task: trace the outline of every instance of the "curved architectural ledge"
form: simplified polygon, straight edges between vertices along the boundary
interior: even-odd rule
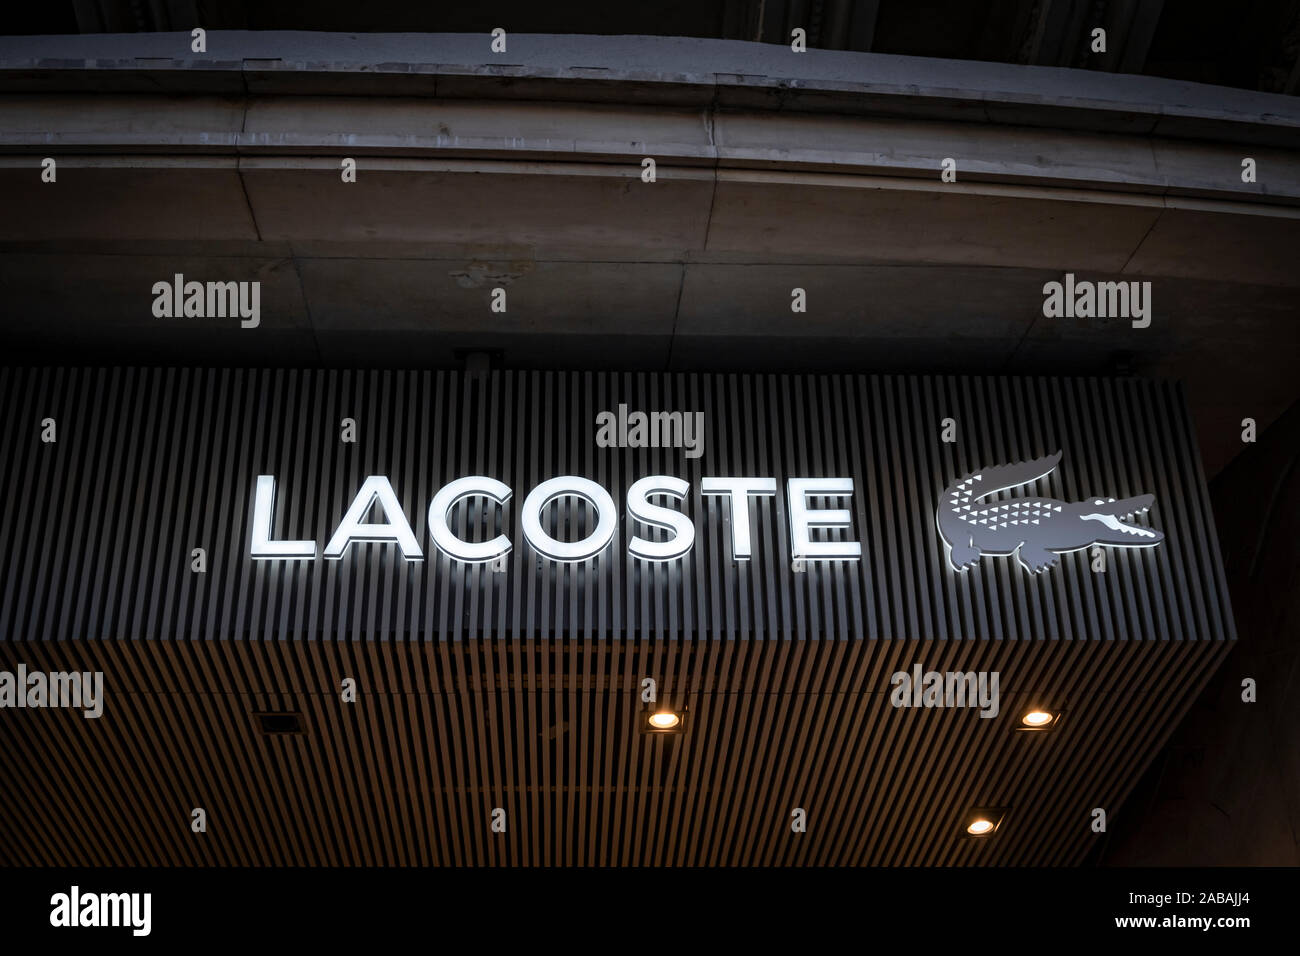
[[[1300,107],[1295,98],[1163,79],[1054,68],[819,50],[798,54],[778,45],[712,39],[513,34],[504,54],[491,54],[487,36],[460,34],[345,34],[294,32],[209,31],[206,54],[192,53],[186,33],[0,38],[0,88],[9,91],[109,91],[234,94],[341,94],[559,100],[888,115],[1228,141],[1285,147],[1300,144]]]
[[[0,95],[0,150],[11,154],[142,155],[321,156],[432,158],[626,164],[628,173],[639,177],[645,156],[667,166],[835,173],[917,179],[936,192],[951,188],[938,175],[945,159],[955,159],[959,184],[994,183],[1195,197],[1249,203],[1300,205],[1300,160],[1293,151],[1251,147],[1259,173],[1255,183],[1241,182],[1242,146],[1141,136],[947,121],[731,109],[465,99],[430,101],[398,97],[249,95],[184,97],[146,94],[20,94]]]
[[[31,156],[122,157],[121,165],[147,167],[137,156],[351,157],[391,170],[390,159],[471,160],[496,173],[496,161],[624,166],[604,173],[636,178],[646,157],[654,158],[668,181],[690,166],[783,175],[815,173],[911,180],[938,194],[987,184],[1210,200],[1234,204],[1211,209],[1233,215],[1247,205],[1300,208],[1300,107],[1293,98],[1148,78],[1070,70],[827,51],[798,54],[771,44],[647,37],[512,36],[506,54],[493,55],[481,36],[214,32],[207,36],[207,54],[190,54],[188,33],[0,38],[0,155]],[[1241,182],[1245,147],[1259,170],[1254,182]],[[958,183],[942,183],[938,173],[947,159],[956,162]],[[1290,218],[1290,208],[1261,212]]]

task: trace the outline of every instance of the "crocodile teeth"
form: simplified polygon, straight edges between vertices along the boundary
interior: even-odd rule
[[[1154,533],[1146,529],[1123,526],[1119,529],[1124,533],[1147,537],[1154,537]]]

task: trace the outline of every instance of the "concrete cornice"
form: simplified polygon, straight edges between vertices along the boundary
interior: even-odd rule
[[[511,34],[505,54],[491,54],[487,35],[211,31],[204,54],[191,53],[188,33],[0,38],[0,92],[116,92],[404,96],[597,102],[890,116],[1149,135],[1289,147],[1300,145],[1300,99],[1156,78],[1067,69],[821,50],[798,54],[781,45],[687,38]]]
[[[486,37],[344,37],[310,34],[208,34],[209,57],[189,56],[188,35],[0,39],[0,285],[5,292],[7,350],[19,360],[185,363],[198,354],[217,364],[453,367],[464,350],[499,352],[504,362],[531,367],[990,370],[1029,374],[1133,372],[1187,380],[1210,471],[1241,449],[1240,422],[1249,415],[1263,426],[1293,400],[1297,244],[1300,240],[1300,152],[1260,143],[1289,142],[1300,128],[1294,99],[1187,84],[1069,70],[819,52],[796,56],[781,47],[725,41],[510,36],[506,64],[489,64]],[[265,320],[257,335],[196,320],[160,324],[150,311],[152,284],[177,275],[262,282]],[[1149,329],[1044,318],[1043,285],[1066,276],[1150,283],[1159,313]],[[487,296],[509,285],[510,313],[492,313]],[[790,311],[796,286],[814,303],[804,315]],[[1241,182],[1242,158],[1257,160],[1258,181]],[[945,157],[957,159],[957,181],[940,179]],[[656,159],[657,180],[642,181],[643,158]],[[57,180],[44,178],[44,157],[57,157]],[[342,177],[342,159],[356,159],[355,181]]]
[[[1151,136],[1131,127],[1126,131],[1059,127],[1071,110],[1043,104],[1058,126],[1024,125],[1003,99],[954,120],[952,101],[942,110],[937,90],[910,84],[895,105],[910,96],[913,110],[804,111],[764,98],[782,83],[802,96],[813,82],[845,84],[837,78],[793,81],[755,75],[650,74],[583,67],[442,65],[427,67],[378,64],[368,73],[360,62],[250,59],[234,61],[175,60],[157,68],[120,58],[60,62],[24,73],[0,58],[0,81],[26,77],[0,93],[0,168],[19,172],[43,156],[60,156],[67,167],[152,166],[185,157],[197,163],[236,160],[247,169],[262,161],[321,169],[352,156],[371,170],[430,171],[440,163],[473,163],[484,174],[512,174],[511,164],[539,164],[530,174],[578,164],[590,175],[639,178],[644,157],[654,158],[664,180],[691,178],[704,169],[809,184],[812,176],[827,187],[997,193],[1028,198],[1129,204],[1189,200],[1223,203],[1222,212],[1294,217],[1300,206],[1300,162],[1295,151],[1260,145]],[[1052,69],[1022,68],[1118,89],[1148,80]],[[567,78],[569,98],[540,98],[543,70],[589,73],[586,79]],[[184,87],[213,70],[236,85],[226,92]],[[770,46],[714,40],[710,45],[772,57]],[[708,92],[689,102],[652,102],[654,92],[671,101],[691,83]],[[1184,106],[1184,117],[1212,124],[1213,109],[1204,103]],[[1248,154],[1259,166],[1256,182],[1241,182],[1241,161]],[[957,160],[958,182],[942,183],[938,173],[948,157]],[[414,82],[427,83],[426,97],[396,95],[395,88]],[[235,34],[256,40],[249,52],[270,53],[265,34]],[[833,59],[873,64],[869,54],[834,54]],[[146,53],[177,35],[150,35]],[[890,57],[910,68],[938,61]],[[1286,133],[1291,127],[1263,124],[1251,129]],[[505,83],[500,70],[516,70],[520,77]],[[42,77],[50,81],[43,89],[23,89]],[[228,43],[222,34],[208,38],[217,48]],[[127,78],[139,88],[113,90]],[[287,91],[301,80],[314,90]],[[0,57],[16,44],[0,41]],[[100,76],[113,81],[89,91]],[[958,64],[986,72],[989,64]],[[1237,92],[1199,87],[1224,96]]]

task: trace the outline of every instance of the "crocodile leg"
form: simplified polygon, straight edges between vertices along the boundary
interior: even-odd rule
[[[1036,545],[1022,544],[1018,551],[1018,558],[1024,567],[1035,573],[1044,571],[1057,565],[1060,559],[1059,555]]]
[[[972,544],[963,544],[959,543],[951,546],[949,559],[952,566],[958,570],[964,570],[979,564],[981,553],[980,549]]]

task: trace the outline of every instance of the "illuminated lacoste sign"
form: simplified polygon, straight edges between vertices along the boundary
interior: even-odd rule
[[[620,518],[611,494],[595,481],[577,476],[561,476],[540,483],[525,497],[520,515],[524,540],[540,555],[558,562],[581,562],[597,556],[611,544]],[[858,541],[814,539],[814,530],[852,530],[852,516],[848,509],[813,507],[809,498],[848,498],[855,490],[852,478],[790,478],[786,483],[792,561],[856,561],[862,549]],[[423,561],[424,553],[387,477],[380,475],[368,475],[322,552],[325,559],[340,559],[356,542],[394,544],[407,561]],[[627,491],[627,513],[638,524],[671,532],[664,541],[635,536],[628,543],[629,554],[648,561],[673,561],[692,550],[696,527],[684,512],[651,502],[652,497],[684,501],[690,483],[674,476],[656,475],[637,480]],[[477,497],[503,509],[512,498],[512,490],[502,482],[482,475],[455,479],[436,493],[428,509],[428,532],[437,550],[453,560],[472,564],[502,561],[513,548],[505,534],[486,541],[467,541],[454,534],[448,520],[452,508],[464,500]],[[701,493],[728,499],[733,556],[740,561],[752,557],[750,499],[777,494],[776,480],[764,477],[704,477],[701,482]],[[281,540],[273,539],[275,476],[261,474],[256,481],[250,548],[250,557],[262,560],[301,560],[317,558],[317,543],[312,540]],[[580,541],[559,541],[544,528],[544,517],[549,506],[563,498],[582,500],[595,515],[595,527]],[[369,523],[366,519],[377,507],[384,520]]]
[[[1162,532],[1127,522],[1136,514],[1146,512],[1155,500],[1151,494],[1119,500],[1112,498],[1089,498],[1075,503],[1035,497],[987,500],[994,495],[1042,478],[1054,471],[1062,455],[1057,454],[1031,461],[982,469],[949,486],[940,497],[937,513],[938,528],[949,550],[951,567],[961,571],[977,565],[983,555],[1016,556],[1025,568],[1037,574],[1057,565],[1060,554],[1099,545],[1114,547],[1154,547],[1164,539]]]
[[[941,496],[936,517],[952,568],[962,571],[977,565],[983,556],[1016,556],[1025,568],[1037,574],[1057,565],[1060,554],[1099,545],[1111,547],[1153,547],[1163,541],[1164,533],[1129,522],[1133,515],[1147,511],[1155,500],[1148,494],[1126,499],[1090,498],[1075,503],[1037,497],[998,499],[995,495],[1048,476],[1061,460],[1060,453],[1037,460],[981,469],[950,485]],[[592,559],[611,546],[621,518],[611,493],[591,479],[570,475],[544,480],[526,495],[518,518],[524,540],[538,554],[555,562],[574,563]],[[853,478],[788,478],[786,500],[792,561],[858,561],[862,550],[859,541],[847,539],[854,526],[850,509],[812,505],[811,499],[848,499],[854,492]],[[393,544],[406,561],[422,561],[425,554],[387,476],[368,475],[319,555],[331,560],[342,559],[354,543]],[[645,561],[666,562],[680,559],[691,551],[696,537],[696,525],[684,511],[651,500],[685,501],[691,483],[665,474],[636,480],[626,492],[626,512],[636,525],[668,533],[649,538],[634,534],[627,543],[628,554]],[[500,569],[513,547],[505,533],[482,541],[464,540],[451,529],[452,509],[471,498],[505,510],[512,500],[512,488],[488,476],[468,476],[451,481],[434,495],[427,512],[428,533],[439,553],[466,564],[492,563]],[[777,480],[769,477],[703,477],[701,494],[728,499],[732,556],[741,561],[753,558],[751,499],[776,496]],[[256,481],[249,555],[257,560],[305,560],[319,557],[315,540],[281,540],[274,537],[275,476],[261,474]],[[584,502],[595,525],[580,541],[561,541],[546,529],[546,516],[551,505],[565,498]],[[380,521],[367,520],[377,508]]]

